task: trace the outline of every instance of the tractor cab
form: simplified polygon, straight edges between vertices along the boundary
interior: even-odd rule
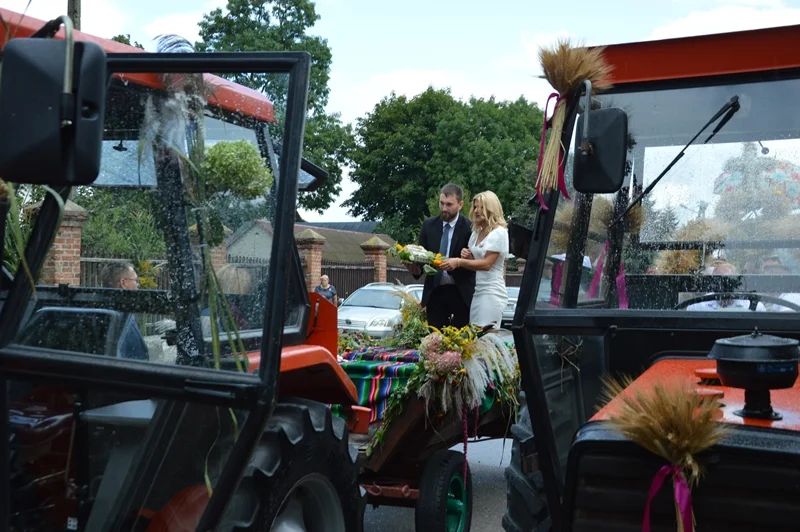
[[[630,378],[624,396],[650,392],[660,383],[678,381],[698,394],[720,400],[713,418],[727,429],[721,439],[698,457],[704,474],[691,491],[691,506],[698,530],[793,530],[800,519],[800,447],[796,345],[800,337],[800,112],[795,94],[800,88],[800,54],[793,45],[800,26],[610,46],[603,53],[612,70],[612,88],[595,94],[590,107],[581,93],[569,101],[562,143],[569,148],[567,175],[573,192],[568,200],[557,191],[544,196],[547,209],[534,202],[535,223],[511,228],[526,239],[515,244],[528,258],[513,326],[527,404],[515,426],[505,530],[598,531],[675,530],[676,516],[671,476],[654,498],[652,481],[666,462],[619,432],[611,420],[625,405],[623,397],[604,398],[606,378]],[[619,171],[612,176],[583,161],[584,122],[610,109],[625,114],[624,129],[590,131],[596,158],[620,148],[626,153]],[[731,358],[717,356],[729,343],[741,349]],[[565,256],[557,276],[549,257]],[[785,376],[782,381],[765,378],[771,372]]]
[[[307,292],[293,231],[298,193],[315,190],[328,174],[302,157],[310,56],[305,53],[200,54],[187,52],[179,38],[164,43],[170,51],[154,54],[74,31],[67,16],[45,22],[0,8],[8,30],[0,40],[3,52],[0,92],[0,263],[0,409],[7,417],[0,425],[0,529],[13,531],[76,530],[264,530],[305,525],[317,531],[321,517],[354,530],[358,508],[342,510],[333,487],[299,476],[283,487],[287,467],[278,476],[251,456],[297,464],[276,443],[291,430],[295,445],[338,446],[324,455],[336,460],[348,450],[342,422],[332,422],[328,409],[311,401],[315,393],[336,404],[350,403],[354,387],[336,363],[335,307]],[[226,80],[253,75],[282,77],[287,90],[278,106],[256,90]],[[313,496],[314,511],[303,513],[304,498],[291,496],[297,486]],[[313,392],[304,393],[311,372],[320,382]],[[279,394],[305,398],[276,406]],[[276,407],[280,418],[265,426]]]

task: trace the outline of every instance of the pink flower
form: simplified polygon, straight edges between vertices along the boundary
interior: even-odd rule
[[[433,352],[428,355],[425,360],[425,367],[427,371],[436,375],[446,375],[457,371],[461,366],[461,354],[456,351],[446,351],[442,353]]]
[[[443,340],[443,336],[438,333],[432,333],[421,339],[420,350],[424,355],[429,356],[434,353],[439,351],[441,344]]]

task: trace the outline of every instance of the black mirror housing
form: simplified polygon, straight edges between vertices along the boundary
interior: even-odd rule
[[[628,146],[628,116],[622,109],[613,108],[586,111],[578,118],[575,142],[573,173],[573,186],[579,193],[614,193],[620,190],[624,180]],[[588,128],[583,128],[588,116]]]
[[[74,42],[72,78],[69,82],[71,94],[65,94],[66,60],[66,46],[72,44],[65,40],[34,38],[17,38],[9,41],[4,50],[0,73],[0,147],[0,175],[4,180],[17,183],[69,186],[90,184],[97,178],[100,169],[107,85],[108,81],[106,54],[102,47],[92,42]]]

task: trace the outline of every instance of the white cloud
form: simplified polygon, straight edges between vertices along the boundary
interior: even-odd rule
[[[653,30],[648,39],[652,40],[731,32],[763,28],[800,24],[800,9],[788,7],[782,1],[764,0],[724,0],[727,5],[704,11],[692,11],[686,16],[672,21]]]
[[[142,43],[148,51],[156,51],[155,38],[160,35],[171,34],[179,35],[193,44],[199,40],[199,23],[202,19],[203,15],[217,8],[225,8],[227,0],[208,0],[200,5],[198,9],[187,11],[166,13],[144,26],[142,32],[144,41]]]
[[[132,16],[131,12],[121,7],[122,3],[113,3],[106,0],[82,0],[81,7],[81,30],[90,34],[109,38],[122,33],[128,33]],[[30,6],[25,10],[30,0],[2,0],[2,7],[20,13],[24,13],[29,16],[43,20],[50,20],[66,14],[67,0],[34,0],[30,2]]]

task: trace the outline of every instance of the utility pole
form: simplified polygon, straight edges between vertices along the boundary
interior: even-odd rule
[[[81,10],[81,0],[67,0],[67,16],[69,16],[73,23],[73,28],[76,30],[80,30]]]

